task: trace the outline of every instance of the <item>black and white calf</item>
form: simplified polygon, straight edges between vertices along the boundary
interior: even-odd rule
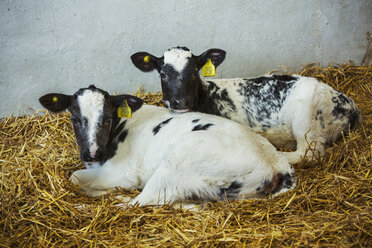
[[[291,76],[283,75],[268,75],[255,78],[244,79],[240,78],[230,79],[219,79],[207,80],[199,76],[199,71],[210,58],[215,67],[219,66],[225,58],[225,51],[218,49],[210,49],[198,56],[193,55],[190,50],[184,47],[176,47],[167,50],[161,58],[156,57],[146,52],[138,52],[131,56],[133,64],[142,71],[147,72],[156,69],[160,74],[164,100],[169,108],[178,112],[197,111],[222,116],[246,125],[253,131],[260,132],[273,144],[277,147],[284,147],[295,149],[295,152],[283,153],[292,164],[298,162],[305,156],[310,159],[315,155],[320,155],[324,153],[326,145],[330,145],[340,137],[342,133],[354,128],[360,119],[359,110],[350,98],[314,78],[305,77],[296,75]],[[306,153],[308,147],[312,148]]]
[[[79,185],[84,191],[93,196],[101,194],[116,187],[131,189],[144,189],[132,202],[142,205],[170,203],[189,199],[210,200],[239,199],[245,197],[262,197],[268,194],[279,194],[295,187],[294,172],[285,157],[281,156],[266,139],[250,131],[238,123],[216,116],[192,112],[181,115],[169,112],[167,109],[153,106],[142,105],[142,100],[130,95],[111,96],[105,91],[92,86],[80,90],[73,95],[47,94],[39,99],[42,105],[53,112],[62,111],[68,109],[71,113],[77,141],[81,149],[81,159],[90,165],[85,169],[74,172],[71,178],[74,183]],[[118,119],[117,110],[126,101],[134,113],[131,119],[124,118]]]

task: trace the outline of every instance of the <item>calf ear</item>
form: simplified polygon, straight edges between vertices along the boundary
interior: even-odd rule
[[[207,59],[211,59],[211,61],[215,67],[219,66],[224,60],[226,55],[226,53],[224,50],[213,48],[214,49],[210,49],[201,54],[202,55],[197,56],[198,60],[198,65],[199,69],[209,60]]]
[[[131,56],[132,63],[139,69],[144,72],[149,72],[154,70],[155,69],[159,71],[160,71],[160,69],[159,65],[160,59],[146,52],[137,52]]]
[[[126,100],[129,107],[130,107],[132,112],[134,112],[138,110],[143,104],[143,100],[137,97],[130,95],[129,95],[123,94],[125,95],[110,96],[111,98],[112,105],[117,108],[125,104],[125,100]]]
[[[47,94],[39,98],[39,102],[40,102],[42,106],[49,110],[53,112],[60,112],[67,109],[71,104],[72,98],[72,96],[68,95],[53,93],[49,93],[51,94]]]

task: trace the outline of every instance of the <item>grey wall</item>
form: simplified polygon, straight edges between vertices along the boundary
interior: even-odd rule
[[[140,84],[148,91],[160,91],[158,73],[142,73],[133,66],[129,58],[132,53],[139,51],[146,51],[159,56],[169,47],[180,45],[189,47],[196,55],[211,47],[223,48],[228,52],[225,62],[218,68],[217,77],[246,77],[259,75],[277,69],[284,65],[295,71],[308,62],[320,62],[322,66],[332,62],[346,62],[350,59],[360,64],[367,47],[366,32],[372,30],[372,1],[366,0],[335,1],[331,0],[308,1],[304,0],[263,1],[233,0],[227,1],[199,0],[177,1],[163,0],[159,1],[141,0],[105,0],[97,1],[87,0],[41,1],[0,1],[0,116],[6,116],[13,112],[31,107],[35,109],[41,108],[37,100],[43,94],[50,92],[74,93],[77,89],[93,83],[111,92],[134,92]]]

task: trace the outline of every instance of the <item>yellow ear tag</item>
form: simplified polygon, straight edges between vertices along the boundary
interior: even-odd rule
[[[52,99],[53,102],[57,102],[58,100],[58,99],[55,95]]]
[[[211,59],[210,58],[202,68],[202,74],[204,77],[208,77],[215,76],[216,74],[216,69],[212,62],[211,63]]]
[[[149,56],[145,56],[143,60],[145,61],[143,62],[147,62],[146,63],[150,61],[150,57]]]
[[[132,118],[132,113],[131,109],[128,105],[127,100],[125,100],[125,104],[119,107],[118,108],[118,117],[121,118]]]

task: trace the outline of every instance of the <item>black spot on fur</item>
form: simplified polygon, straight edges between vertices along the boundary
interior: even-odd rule
[[[345,95],[341,93],[337,92],[332,98],[332,102],[335,104],[333,109],[331,113],[334,117],[334,119],[342,120],[346,118],[348,119],[348,124],[344,131],[347,132],[349,128],[353,129],[357,126],[360,121],[360,113],[357,107],[356,107],[351,99]]]
[[[325,128],[323,116],[319,116],[319,118],[320,124],[323,129]]]
[[[168,51],[169,51],[173,49],[178,49],[186,51],[191,51],[186,47],[176,46],[178,47],[173,47],[167,50]]]
[[[315,120],[319,120],[320,124],[323,129],[325,128],[324,119],[322,115],[323,111],[322,113],[322,110],[317,110],[315,117]]]
[[[291,176],[289,173],[286,173],[285,175],[284,173],[283,184],[282,188],[290,189],[293,185],[293,179],[294,175],[292,172]]]
[[[172,117],[160,123],[156,126],[153,128],[153,134],[156,135],[164,125],[165,125],[172,119],[174,118]]]
[[[120,142],[124,142],[124,141],[128,134],[128,130],[124,130],[119,136],[118,139]]]
[[[242,187],[242,183],[236,182],[238,181],[234,181],[228,186],[230,187],[224,188],[220,188],[217,194],[220,199],[228,198],[226,199],[234,199],[239,193]]]
[[[273,75],[272,77],[277,80],[280,81],[287,82],[296,80],[296,78],[292,76],[288,75]]]
[[[347,97],[344,95],[340,93],[338,93],[337,96],[333,96],[332,99],[332,100],[335,104],[334,109],[333,107],[332,113],[334,116],[340,119],[341,119],[347,115],[350,108],[351,100]]]
[[[198,102],[196,110],[200,112],[221,116],[226,118],[230,118],[230,112],[236,112],[236,107],[230,97],[226,89],[222,89],[218,87],[215,83],[211,81],[207,81],[208,85],[199,84],[202,86],[199,90]]]
[[[196,119],[192,120],[192,123],[195,123],[199,121],[201,119]]]
[[[297,77],[284,75],[278,76],[275,75],[271,76],[265,76],[256,78],[246,79],[246,82],[239,87],[237,92],[245,98],[243,105],[249,126],[252,127],[257,126],[257,122],[262,127],[262,131],[272,126],[280,125],[279,118],[274,116],[278,116],[285,100],[290,93],[298,79]]]
[[[195,126],[194,127],[192,130],[193,131],[207,130],[209,127],[215,125],[211,123],[209,123],[204,125],[200,124],[199,124]]]

